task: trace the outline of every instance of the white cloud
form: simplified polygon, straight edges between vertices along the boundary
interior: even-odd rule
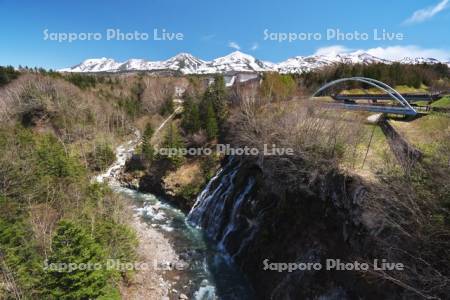
[[[314,55],[326,55],[347,54],[353,52],[365,52],[376,57],[385,59],[390,60],[395,60],[402,59],[406,57],[415,58],[421,57],[426,58],[434,58],[443,61],[450,61],[450,51],[441,49],[431,48],[422,48],[418,46],[413,45],[405,46],[400,46],[380,47],[365,49],[351,49],[344,46],[338,45],[333,46],[325,47],[317,49]]]
[[[250,50],[254,51],[258,49],[259,47],[258,43],[255,43],[251,46]]]
[[[352,51],[352,49],[350,49],[344,46],[340,45],[335,45],[331,46],[318,48],[314,54],[315,55],[334,55],[342,53],[347,53]]]
[[[386,48],[379,47],[366,50],[366,52],[374,56],[381,58],[392,60],[401,59],[405,57],[409,57],[414,58],[419,57],[430,58],[434,58],[439,60],[446,61],[450,59],[450,52],[441,49],[423,48],[416,46],[410,45],[412,46],[398,46],[384,47]]]
[[[231,41],[230,43],[229,41],[228,47],[238,50],[239,50],[241,49],[239,45],[235,42]]]
[[[422,22],[431,18],[440,12],[448,8],[449,8],[449,0],[442,0],[442,1],[438,3],[434,6],[431,6],[426,8],[420,9],[414,12],[411,17],[410,17],[403,22],[405,24],[409,24],[418,23]]]

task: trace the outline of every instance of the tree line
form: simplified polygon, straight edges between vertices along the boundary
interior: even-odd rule
[[[19,76],[20,73],[17,71],[11,66],[5,66],[7,67],[0,66],[0,86],[6,85],[6,84],[15,79]]]
[[[216,76],[213,82],[200,97],[198,96],[189,95],[185,97],[183,105],[183,113],[181,125],[187,134],[194,134],[204,129],[209,140],[212,140],[218,137],[221,129],[228,115],[228,97],[225,85],[224,78],[221,76]]]
[[[358,76],[371,78],[379,80],[391,86],[404,85],[416,88],[420,88],[423,84],[431,88],[443,85],[449,88],[450,71],[447,65],[442,63],[432,64],[415,64],[417,65],[395,63],[389,64],[375,63],[377,64],[341,64],[323,69],[301,74],[295,76],[299,83],[308,89],[313,90],[328,82],[338,79]],[[366,87],[364,84],[352,82],[349,82],[342,85],[343,88],[355,88]]]

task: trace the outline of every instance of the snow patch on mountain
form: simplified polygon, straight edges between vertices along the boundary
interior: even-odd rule
[[[110,59],[103,57],[104,58],[92,59],[88,59],[77,65],[71,68],[62,70],[60,71],[81,72],[102,72],[112,70],[116,70],[121,64],[112,59]]]
[[[205,61],[199,59],[188,53],[181,53],[177,55],[163,62],[163,63],[166,67],[166,69],[172,70],[176,70],[180,71],[184,74],[193,74],[197,73],[197,70],[203,67],[206,63]]]
[[[432,58],[428,58],[418,57],[415,58],[411,57],[406,57],[398,61],[399,62],[403,64],[435,64],[440,63],[440,61],[436,59]]]
[[[92,59],[87,59],[80,64],[73,67],[59,70],[63,72],[114,72],[137,71],[158,71],[169,70],[179,72],[183,74],[198,74],[231,73],[235,72],[244,73],[254,73],[272,71],[283,73],[301,73],[330,66],[337,64],[366,64],[381,63],[390,64],[392,61],[376,57],[361,50],[350,53],[335,53],[306,56],[296,56],[279,63],[278,64],[260,60],[250,55],[237,51],[231,53],[225,56],[217,58],[211,61],[204,61],[188,53],[181,53],[164,61],[149,61],[141,59],[130,59],[124,62],[116,62],[115,60],[106,58]],[[435,64],[441,62],[433,58],[411,58],[407,57],[397,61],[403,64]],[[443,62],[446,64],[450,66],[450,62]]]
[[[228,72],[247,72],[251,71],[256,72],[262,72],[270,70],[270,65],[263,62],[257,59],[250,55],[243,53],[239,51],[235,51],[225,56],[214,59],[209,65],[219,73]]]

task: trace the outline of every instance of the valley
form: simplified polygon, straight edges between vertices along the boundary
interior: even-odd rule
[[[450,294],[450,34],[450,0],[408,1],[314,1],[226,0],[103,1],[97,0],[59,1],[0,1],[0,160],[0,300],[446,300]]]
[[[255,80],[227,82],[224,75],[158,75],[142,72],[58,72],[35,69],[2,69],[7,79],[0,88],[1,160],[1,215],[0,232],[3,287],[0,294],[6,298],[131,299],[325,299],[445,297],[448,286],[440,284],[449,278],[445,267],[448,229],[449,120],[447,112],[433,111],[411,117],[388,115],[375,117],[368,111],[339,110],[323,105],[336,101],[330,96],[377,95],[363,82],[344,82],[317,98],[310,97],[319,87],[341,75],[359,76],[401,70],[396,76],[375,77],[412,94],[448,89],[448,69],[439,64],[339,64],[303,74],[260,73]],[[41,262],[96,264],[107,265],[112,260],[131,269],[78,270],[68,273],[44,269]],[[265,262],[290,265],[326,265],[329,260],[342,262],[344,268],[280,270],[265,268]],[[422,104],[447,109],[447,97]],[[366,270],[349,269],[352,262],[370,267]],[[163,148],[187,150],[183,152],[162,152]],[[194,149],[210,149],[197,155]],[[408,147],[421,154],[412,156]],[[66,285],[67,279],[77,283]]]

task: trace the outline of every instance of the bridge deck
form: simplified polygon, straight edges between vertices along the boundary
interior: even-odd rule
[[[417,113],[412,110],[408,108],[402,107],[374,105],[351,104],[335,103],[332,103],[328,104],[323,104],[327,107],[338,109],[354,110],[363,111],[377,112],[382,113],[396,114],[407,115],[416,115]]]
[[[388,100],[392,101],[393,100],[391,96],[387,94],[337,94],[330,96],[335,100],[339,101],[352,100],[373,100],[384,101]],[[442,94],[410,94],[406,93],[401,95],[409,102],[428,101],[434,101],[442,98]]]

